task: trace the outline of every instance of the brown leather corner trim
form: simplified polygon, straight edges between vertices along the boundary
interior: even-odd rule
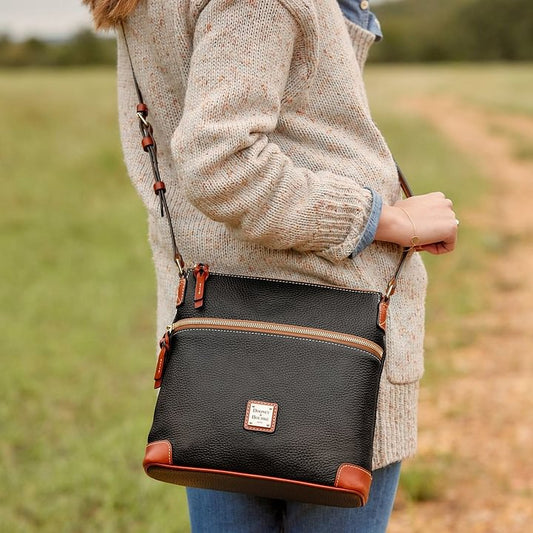
[[[167,439],[162,441],[157,441],[150,443],[146,446],[145,456],[143,462],[143,466],[146,472],[148,467],[154,464],[172,465],[172,445]]]
[[[366,503],[370,489],[372,478],[372,476],[370,472],[363,468],[349,463],[343,463],[338,468],[334,485],[335,487],[357,492],[361,495],[364,504]]]

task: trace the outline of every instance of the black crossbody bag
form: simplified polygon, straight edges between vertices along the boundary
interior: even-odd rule
[[[139,101],[136,110],[142,136],[142,148],[149,154],[154,178],[154,190],[160,201],[162,215],[168,219],[177,272],[176,316],[161,340],[155,376],[155,387],[160,388],[143,464],[146,474],[155,479],[186,486],[247,493],[267,497],[344,507],[362,506],[366,503],[370,489],[373,442],[379,385],[385,357],[385,329],[387,310],[401,270],[409,254],[409,249],[404,249],[396,270],[384,293],[307,283],[212,273],[206,264],[199,263],[187,270],[177,247],[163,183],[160,176],[153,133],[128,49],[134,83]],[[405,194],[412,194],[399,168],[400,183]]]

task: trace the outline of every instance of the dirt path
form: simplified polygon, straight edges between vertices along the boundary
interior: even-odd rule
[[[438,501],[410,505],[401,502],[394,513],[390,533],[442,533],[524,533],[531,530],[533,515],[533,245],[533,119],[486,112],[451,99],[433,99],[409,103],[410,109],[428,120],[455,144],[457,148],[478,162],[484,174],[492,179],[494,192],[482,213],[460,213],[461,224],[484,225],[503,238],[503,252],[486,266],[486,271],[479,278],[488,294],[486,310],[472,318],[478,334],[476,343],[446,356],[458,374],[421,393],[419,454],[453,457],[445,476],[446,488]]]

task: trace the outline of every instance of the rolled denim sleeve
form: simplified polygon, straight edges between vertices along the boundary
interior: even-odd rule
[[[374,241],[382,209],[383,202],[380,195],[368,188],[372,194],[372,202],[371,211],[368,220],[361,237],[353,252],[349,257],[353,257],[361,252]]]
[[[382,39],[383,35],[379,21],[375,15],[369,10],[369,2],[361,2],[358,0],[338,0],[339,6],[345,17],[349,20],[363,28],[375,34],[377,42]]]

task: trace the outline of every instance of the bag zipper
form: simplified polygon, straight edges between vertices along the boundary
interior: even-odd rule
[[[186,318],[178,321],[168,326],[168,333],[173,334],[186,329],[221,329],[270,334],[285,336],[307,338],[312,340],[316,340],[330,342],[360,349],[370,353],[380,360],[382,359],[384,350],[377,344],[367,339],[354,335],[301,326],[265,322],[234,319],[202,318]]]
[[[201,309],[204,305],[206,286],[206,282],[212,272],[210,271],[209,264],[199,263],[187,272],[187,276],[181,278],[178,286],[177,295],[176,307],[180,306],[184,300],[185,287],[187,283],[189,272],[194,280],[194,289],[193,304],[195,309]],[[298,285],[321,288],[326,287],[331,290],[336,290],[344,292],[356,293],[375,294],[383,301],[383,294],[377,291],[333,286],[322,285],[317,283],[291,280],[280,280],[269,278],[231,274],[220,274],[221,276],[239,279],[243,279],[263,281],[274,281],[294,285]],[[213,272],[216,276],[217,273]]]
[[[193,274],[196,281],[195,285],[194,302],[194,306],[196,310],[203,307],[204,303],[205,283],[208,278],[210,274],[208,265],[206,264],[199,263],[194,267]]]

